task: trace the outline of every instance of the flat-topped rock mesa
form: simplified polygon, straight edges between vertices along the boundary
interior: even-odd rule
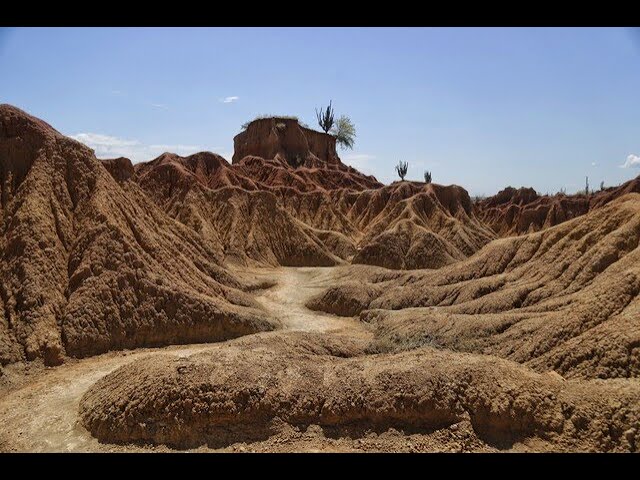
[[[297,119],[289,117],[273,117],[257,119],[249,123],[246,129],[234,137],[234,152],[232,163],[237,165],[245,156],[257,156],[267,160],[277,160],[285,166],[315,168],[333,168],[340,169],[349,168],[341,163],[336,150],[336,138],[329,134],[317,131],[301,126]]]
[[[336,138],[332,135],[302,126],[295,117],[271,117],[257,119],[249,123],[243,131],[234,137],[234,153],[232,159],[232,166],[241,169],[244,174],[267,185],[283,185],[292,186],[302,191],[319,188],[331,190],[341,188],[346,188],[358,190],[379,188],[383,185],[373,176],[363,174],[353,167],[343,164],[336,151]]]

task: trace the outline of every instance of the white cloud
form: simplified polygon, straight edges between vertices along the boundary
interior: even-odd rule
[[[105,149],[129,147],[134,146],[139,144],[139,142],[134,140],[128,140],[110,136],[108,135],[92,133],[80,133],[76,135],[71,135],[71,137],[93,148]]]
[[[166,104],[152,103],[150,105],[156,108],[158,108],[168,110],[168,106]]]
[[[591,166],[597,166],[597,162],[593,161],[595,162],[591,162]]]
[[[631,167],[640,168],[640,156],[634,154],[630,154],[623,165],[620,165],[620,168],[629,168]]]
[[[240,99],[239,98],[238,96],[229,96],[219,100],[223,103],[231,103],[235,102]]]
[[[86,145],[94,150],[97,158],[111,158],[123,156],[131,159],[134,163],[153,159],[163,152],[170,152],[185,156],[204,150],[200,146],[177,144],[172,145],[168,144],[158,144],[146,145],[137,140],[131,140],[102,134],[92,133],[79,133],[70,137]]]

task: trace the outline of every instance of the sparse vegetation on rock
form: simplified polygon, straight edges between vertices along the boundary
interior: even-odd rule
[[[355,126],[348,116],[343,115],[339,117],[331,131],[331,133],[336,139],[337,144],[344,148],[352,149],[355,141],[356,133]]]
[[[244,123],[241,127],[242,130],[246,130],[250,124],[258,120],[274,118],[286,120],[292,120],[299,121],[298,117],[295,116],[283,115],[263,114],[255,117],[251,120]]]

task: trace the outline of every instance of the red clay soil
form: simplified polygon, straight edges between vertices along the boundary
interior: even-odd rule
[[[640,193],[640,176],[637,177],[618,186],[606,188],[606,189],[596,192],[590,196],[590,205],[589,203],[590,210],[601,207],[618,198],[629,193]]]
[[[519,188],[508,187],[494,196],[478,202],[474,205],[476,216],[500,236],[518,235],[538,231],[558,224],[589,212],[589,198],[585,195],[566,195],[540,196],[531,188]]]
[[[138,164],[135,181],[170,215],[196,230],[228,257],[245,264],[260,263],[271,265],[311,266],[330,265],[350,260],[393,268],[437,268],[469,256],[495,237],[494,233],[475,218],[468,193],[460,187],[401,182],[374,189],[346,188],[344,174],[336,170],[324,170],[326,182],[334,172],[340,188],[325,190],[304,176],[310,172],[303,168],[278,167],[264,169],[264,165],[272,162],[249,156],[238,164],[232,166],[236,187],[228,187],[228,182],[220,182],[221,174],[213,170],[200,169],[205,175],[199,176],[194,169],[185,169],[183,165],[196,165],[196,157],[214,156],[202,153],[187,158],[165,155],[149,164]],[[261,167],[252,177],[234,176],[247,162]],[[273,172],[297,179],[304,187],[284,185],[283,176],[271,177]],[[218,157],[226,181],[232,177],[224,160]]]
[[[225,269],[230,264],[258,266],[329,266],[348,263],[373,265],[401,270],[441,268],[464,261],[493,240],[497,235],[476,217],[468,193],[461,187],[398,181],[386,187],[342,164],[336,154],[334,137],[300,127],[296,120],[259,119],[236,137],[237,154],[233,165],[214,153],[203,152],[187,157],[166,153],[151,162],[133,165],[125,158],[97,161],[91,150],[16,108],[3,105],[0,138],[2,220],[0,314],[0,359],[3,364],[41,357],[51,364],[60,363],[65,355],[86,356],[114,349],[221,339],[272,328],[278,323],[259,310],[245,290],[250,290]],[[531,190],[508,190],[485,202],[487,212],[508,204],[527,207],[541,201]],[[347,302],[349,314],[357,314],[378,287],[362,283],[354,300],[342,289],[339,297]],[[594,196],[603,204],[638,185],[633,182]],[[264,147],[255,139],[262,129],[268,138]],[[291,159],[303,154],[304,160],[296,167]],[[542,227],[547,224],[548,211],[544,220],[528,224]],[[274,158],[257,158],[256,153]]]
[[[435,271],[392,272],[388,270],[354,269],[349,280],[330,288],[309,302],[309,308],[346,316],[358,315],[375,328],[376,337],[369,351],[380,352],[408,350],[426,345],[453,350],[500,356],[540,371],[554,370],[568,378],[640,378],[640,327],[637,321],[640,310],[640,249],[640,194],[631,193],[583,216],[532,234],[493,241],[471,258]]]
[[[234,186],[249,190],[268,190],[272,187],[291,187],[302,192],[317,190],[332,190],[344,188],[355,190],[378,188],[382,186],[374,177],[365,175],[341,162],[336,152],[336,142],[333,136],[301,127],[296,120],[272,118],[254,121],[234,139],[235,149],[232,166],[219,155],[203,152],[184,158],[174,154],[166,153],[152,161],[134,166],[140,182],[150,190],[156,187],[173,189],[177,184],[196,182],[211,189]]]
[[[12,425],[0,437],[0,451],[20,444],[21,437],[53,434],[60,449],[71,448],[79,432],[106,442],[164,444],[180,448],[200,446],[223,449],[239,443],[286,450],[278,441],[298,438],[303,432],[320,432],[313,445],[354,445],[379,433],[390,450],[402,449],[418,438],[434,451],[458,442],[461,429],[469,433],[468,442],[456,448],[463,451],[521,448],[551,451],[638,451],[640,447],[640,248],[640,179],[587,196],[540,197],[530,189],[508,189],[474,206],[463,187],[398,181],[386,187],[340,162],[333,137],[301,127],[296,120],[277,118],[256,120],[235,138],[234,163],[207,151],[184,158],[167,152],[151,162],[134,165],[126,158],[98,161],[93,151],[13,106],[0,105],[0,362],[2,378],[26,373],[28,365],[58,365],[70,356],[85,357],[113,350],[176,344],[221,342],[177,352],[117,359],[115,354],[69,362],[72,368],[42,369],[41,375],[8,386],[0,404],[3,424]],[[265,266],[342,266],[331,269],[261,269]],[[36,422],[29,422],[33,406],[40,413]],[[282,327],[309,332],[269,331]],[[71,378],[74,371],[85,371],[81,379]]]
[[[388,186],[366,189],[361,184],[362,176],[349,174],[337,169],[329,169],[284,166],[274,161],[249,156],[231,166],[220,157],[209,153],[200,153],[186,158],[165,154],[152,162],[137,165],[135,181],[168,213],[200,233],[228,258],[245,264],[292,265],[333,265],[344,260],[402,269],[411,268],[437,268],[469,256],[495,237],[494,233],[475,218],[468,193],[460,187],[408,182],[398,182]],[[232,185],[236,187],[233,194],[221,192]],[[274,236],[274,226],[279,224],[277,238],[267,239]],[[315,178],[323,178],[321,186]]]
[[[434,268],[468,257],[491,239],[493,234],[473,217],[468,194],[461,188],[403,182],[382,187],[375,180],[339,163],[332,137],[290,124],[288,130],[298,129],[307,149],[306,165],[295,168],[282,160],[290,157],[288,136],[274,159],[244,158],[232,166],[220,156],[205,152],[184,158],[167,153],[148,163],[134,165],[126,158],[98,161],[91,149],[58,133],[54,128],[14,107],[5,104],[0,109],[2,128],[0,132],[1,217],[0,362],[4,364],[42,357],[48,365],[61,363],[65,355],[87,356],[115,349],[223,339],[272,328],[278,323],[266,315],[243,290],[253,288],[236,280],[222,264],[305,266],[330,266],[351,261],[384,265],[394,268]]]
[[[360,438],[366,432],[402,431],[404,435],[428,433],[467,421],[481,444],[508,449],[516,442],[538,440],[548,443],[548,451],[637,451],[638,431],[629,427],[640,423],[640,384],[628,382],[608,382],[566,381],[556,374],[538,374],[523,366],[496,357],[458,353],[426,347],[394,354],[366,355],[356,342],[320,334],[291,333],[239,339],[219,345],[210,351],[179,359],[169,355],[139,360],[120,368],[97,382],[80,400],[80,415],[83,425],[101,442],[166,444],[178,449],[205,445],[216,449],[238,442],[263,442],[283,430],[307,430],[312,426],[322,429],[327,437]]]
[[[135,169],[131,161],[127,158],[123,157],[113,159],[101,160],[102,163],[106,168],[115,180],[120,182],[125,181],[132,177],[135,173]]]
[[[508,187],[495,195],[478,202],[473,206],[477,217],[500,236],[520,235],[541,230],[558,224],[585,214],[594,209],[599,208],[628,193],[640,192],[640,176],[616,187],[612,187],[592,193],[588,196],[583,194],[569,195],[560,194],[539,196],[532,188],[519,188]]]
[[[342,163],[336,151],[336,140],[334,136],[303,127],[294,119],[274,117],[256,120],[250,123],[245,130],[234,137],[234,146],[233,165],[245,175],[267,186],[289,186],[301,191],[307,191],[319,188],[332,190],[342,188],[357,190],[376,188],[383,186],[372,176],[364,175],[353,168]]]
[[[462,187],[431,185],[415,182],[397,182],[387,187],[343,164],[335,152],[335,137],[302,127],[293,119],[273,118],[256,120],[235,138],[236,150],[232,166],[218,155],[202,152],[185,158],[166,153],[151,162],[136,165],[134,180],[170,215],[200,233],[208,244],[232,263],[301,266],[325,266],[351,261],[400,269],[435,268],[466,258],[496,236],[474,217],[468,193]]]
[[[62,135],[47,124],[12,106],[0,105],[0,171],[2,208],[0,222],[0,362],[4,364],[41,357],[48,364],[59,364],[65,355],[84,356],[121,348],[203,341],[214,341],[274,328],[278,323],[260,310],[241,284],[220,265],[222,258],[205,244],[194,231],[169,217],[132,181],[117,183],[89,148]],[[126,158],[106,163],[116,177],[125,178],[130,168]]]
[[[245,130],[234,137],[234,147],[233,164],[239,163],[246,156],[254,156],[269,160],[273,160],[285,166],[296,168],[300,167],[313,168],[319,167],[327,169],[348,169],[341,162],[337,154],[335,136],[302,127],[296,119],[272,117],[252,121]]]

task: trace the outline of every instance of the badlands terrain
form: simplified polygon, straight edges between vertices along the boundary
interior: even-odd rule
[[[292,118],[266,118],[253,121],[235,137],[232,162],[206,151],[183,158],[168,152],[149,162],[134,164],[125,157],[99,161],[92,150],[14,106],[0,106],[0,451],[104,451],[437,452],[558,451],[639,452],[640,444],[640,179],[589,194],[543,196],[528,188],[510,188],[474,203],[463,187],[404,181],[385,185],[340,162],[333,136],[305,128]]]

